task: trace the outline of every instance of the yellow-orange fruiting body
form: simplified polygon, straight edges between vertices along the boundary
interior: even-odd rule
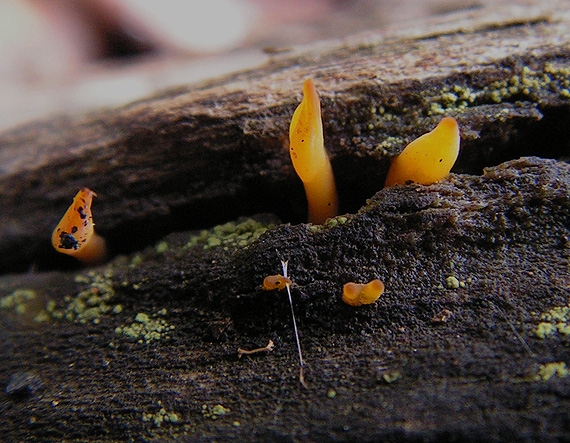
[[[95,233],[93,220],[91,209],[92,200],[96,193],[87,188],[82,188],[75,196],[73,202],[64,215],[52,234],[52,245],[57,251],[74,257],[86,264],[92,265],[101,263],[107,258],[106,241]]]
[[[381,296],[384,291],[384,285],[382,281],[378,279],[375,279],[366,284],[360,284],[351,282],[347,283],[343,286],[343,293],[342,300],[347,304],[353,306],[360,306],[364,304],[369,304],[373,303]]]
[[[272,290],[282,289],[289,285],[293,283],[288,277],[284,277],[283,275],[278,274],[265,277],[263,282],[262,289],[267,291]]]
[[[329,158],[324,146],[320,101],[312,79],[306,79],[303,85],[303,100],[294,113],[291,121],[289,134],[290,142],[290,154],[294,168],[303,182],[308,202],[309,223],[322,224],[326,219],[338,215],[338,201],[334,177]]]
[[[460,140],[459,128],[456,120],[452,117],[444,117],[435,129],[413,141],[396,157],[392,161],[385,184],[386,187],[398,184],[402,185],[411,182],[426,185],[434,183],[444,178],[448,175],[459,154]]]

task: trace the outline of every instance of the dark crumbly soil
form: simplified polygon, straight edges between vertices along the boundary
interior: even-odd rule
[[[122,313],[101,315],[97,324],[62,320],[37,323],[8,309],[0,318],[1,385],[6,387],[15,372],[25,387],[1,394],[0,434],[5,441],[230,441],[562,441],[570,439],[570,376],[540,377],[541,364],[570,362],[569,336],[555,332],[541,340],[535,335],[543,313],[557,306],[567,306],[570,295],[570,167],[564,162],[528,157],[487,169],[482,176],[454,175],[436,185],[396,187],[379,191],[359,213],[338,218],[322,227],[279,224],[245,247],[184,248],[191,234],[180,233],[167,236],[168,248],[160,253],[151,247],[134,258],[119,257],[105,267],[93,270],[97,275],[111,270],[106,279],[116,292],[109,304],[122,304]],[[62,307],[86,285],[69,273],[32,274],[1,278],[0,296],[25,286]],[[280,259],[287,259],[293,284],[292,293],[305,361],[306,389],[300,383],[290,310],[285,292],[263,292],[259,286],[266,275],[280,273]],[[386,283],[386,291],[375,304],[354,308],[341,302],[342,285],[348,281],[362,282],[378,277]],[[118,335],[114,328],[131,324],[138,312],[176,327],[156,341]],[[237,358],[237,348],[264,347],[271,338],[276,346],[272,352]]]

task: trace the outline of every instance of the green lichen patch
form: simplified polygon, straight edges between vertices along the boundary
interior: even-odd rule
[[[450,289],[466,288],[468,284],[471,280],[470,278],[466,281],[460,280],[451,274],[450,276],[446,277],[445,282],[445,288]],[[442,288],[444,287],[440,285],[441,289]]]
[[[215,420],[220,417],[225,415],[230,412],[230,409],[225,407],[221,404],[217,404],[213,406],[209,406],[205,404],[202,407],[202,412],[203,416],[210,419]]]
[[[570,375],[570,371],[567,366],[565,362],[554,362],[552,363],[548,363],[540,366],[537,374],[534,379],[537,381],[541,380],[543,381],[547,381],[553,377],[557,377],[562,378],[566,377]]]
[[[459,288],[460,284],[459,280],[456,277],[452,276],[448,276],[445,280],[445,284],[447,288],[451,289],[455,289]]]
[[[334,217],[327,220],[326,219],[325,226],[327,228],[334,228],[338,226],[346,224],[348,222],[348,218],[345,216],[341,215],[341,216]]]
[[[100,323],[101,317],[105,315],[117,314],[122,312],[122,306],[111,302],[115,294],[112,277],[113,277],[112,267],[109,267],[102,273],[94,271],[90,271],[84,274],[80,274],[75,277],[75,282],[81,285],[82,289],[75,295],[65,297],[65,306],[61,307],[54,301],[50,300],[46,305],[46,313],[52,318],[56,320],[63,319],[84,324],[90,322],[96,324]]]
[[[28,288],[21,288],[13,290],[9,295],[0,298],[0,309],[13,312],[14,313],[25,318],[29,318],[36,322],[44,322],[49,320],[49,317],[43,307],[43,301],[36,291]]]
[[[555,307],[544,313],[540,317],[541,321],[534,332],[537,337],[543,339],[549,336],[553,336],[557,334],[564,336],[570,336],[570,305],[562,306]]]
[[[167,251],[169,246],[168,242],[164,241],[162,241],[158,243],[155,248],[157,253],[161,254]]]
[[[157,412],[153,413],[147,412],[143,413],[142,418],[142,422],[152,422],[157,427],[161,427],[163,423],[168,423],[172,424],[179,423],[181,420],[180,416],[176,413],[167,411],[163,406],[161,402],[157,402],[160,408]]]
[[[397,136],[387,136],[382,142],[375,146],[374,151],[382,154],[383,155],[387,155],[391,148],[401,146],[405,144],[405,140],[401,137]]]
[[[140,343],[149,343],[154,341],[171,339],[169,333],[176,328],[175,326],[170,324],[164,319],[159,317],[166,315],[168,311],[162,309],[152,316],[141,312],[136,314],[133,322],[127,325],[117,327],[114,332],[118,335],[122,335],[136,340]]]
[[[250,218],[216,226],[209,230],[203,230],[198,235],[191,237],[185,247],[188,248],[199,246],[206,250],[216,247],[221,247],[228,251],[231,248],[240,248],[248,245],[269,229],[275,226],[274,224],[266,224],[254,219]]]
[[[514,74],[509,78],[498,80],[481,87],[458,84],[441,88],[437,90],[427,90],[422,92],[422,96],[428,105],[428,115],[439,115],[460,112],[469,107],[485,103],[493,103],[497,104],[507,102],[526,97],[530,100],[538,101],[545,92],[557,94],[561,99],[570,99],[570,68],[552,63],[546,63],[542,69],[532,69],[528,66],[524,66],[520,71]]]

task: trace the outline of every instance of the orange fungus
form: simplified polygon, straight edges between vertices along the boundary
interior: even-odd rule
[[[327,219],[338,215],[338,201],[334,177],[330,161],[324,146],[320,101],[316,88],[312,79],[306,79],[303,85],[303,100],[294,113],[291,121],[289,134],[290,142],[289,148],[294,169],[303,182],[308,202],[308,219],[310,223],[322,224]]]
[[[353,306],[357,306],[374,303],[384,291],[384,285],[382,281],[378,279],[375,279],[366,284],[360,284],[351,282],[347,283],[343,286],[343,293],[342,300],[347,304]]]
[[[76,195],[72,203],[57,226],[54,230],[52,236],[52,245],[57,251],[74,257],[86,264],[94,265],[103,262],[106,257],[106,247],[105,240],[95,233],[93,220],[91,209],[92,200],[97,194],[88,188],[82,188]]]
[[[434,183],[444,178],[448,175],[458,156],[460,144],[460,137],[458,123],[453,117],[444,117],[435,129],[413,141],[396,157],[392,161],[385,184],[386,187],[411,182],[426,185]]]
[[[262,287],[263,290],[276,290],[285,288],[288,285],[292,284],[292,281],[288,277],[284,277],[283,275],[278,274],[276,275],[272,275],[265,277]]]

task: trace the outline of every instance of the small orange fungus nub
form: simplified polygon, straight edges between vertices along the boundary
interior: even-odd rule
[[[396,157],[392,161],[385,184],[386,187],[411,182],[426,185],[432,184],[446,177],[455,163],[459,153],[460,141],[459,127],[457,121],[452,117],[444,117],[435,129],[413,141]]]
[[[291,285],[292,281],[288,277],[284,277],[283,275],[278,274],[276,275],[272,275],[265,277],[263,282],[262,289],[267,291],[272,290],[284,289],[287,285]]]
[[[75,196],[73,202],[64,215],[52,234],[52,245],[57,251],[74,257],[86,264],[92,265],[101,263],[106,259],[107,253],[105,240],[95,233],[93,220],[91,209],[92,199],[96,196],[95,192],[87,188],[82,188]]]
[[[322,224],[327,219],[338,215],[338,201],[334,177],[329,158],[324,146],[320,101],[313,80],[309,78],[303,83],[303,100],[294,113],[291,121],[289,135],[290,143],[289,148],[294,169],[303,182],[308,202],[309,223]]]
[[[342,300],[347,304],[353,306],[359,306],[365,304],[372,304],[381,296],[385,288],[384,284],[380,279],[375,279],[366,284],[360,284],[351,282],[347,283],[343,286],[343,293]]]
[[[284,277],[283,275],[278,274],[276,275],[272,275],[265,277],[263,282],[262,289],[267,291],[272,290],[282,289],[289,285],[293,283],[288,277]]]

